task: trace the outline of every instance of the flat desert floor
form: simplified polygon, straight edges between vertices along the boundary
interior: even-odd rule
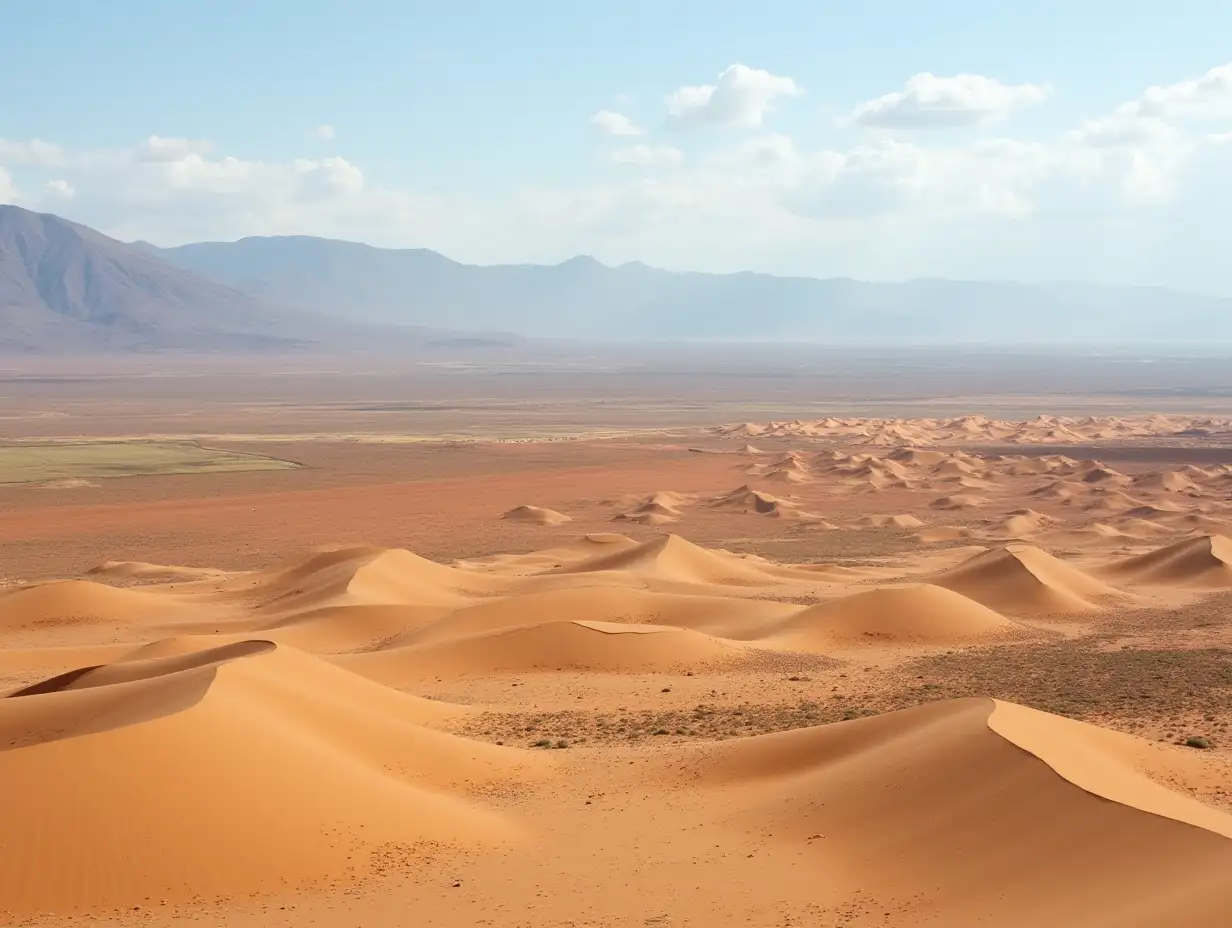
[[[0,582],[0,911],[4,925],[457,926],[1117,926],[1227,926],[1232,898],[1232,414],[1217,397],[1130,399],[1123,393],[965,398],[954,393],[908,402],[881,395],[805,403],[781,385],[684,412],[655,396],[592,391],[580,413],[561,398],[478,399],[401,401],[371,387],[328,407],[225,381],[200,402],[121,378],[112,387],[24,370],[9,380],[0,433]]]

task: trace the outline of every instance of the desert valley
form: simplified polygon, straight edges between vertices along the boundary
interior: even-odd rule
[[[0,928],[1232,928],[1232,266],[1224,252],[1232,200],[1232,3],[927,4],[711,3],[120,3],[7,3],[0,24],[0,717]]]
[[[0,907],[10,925],[427,925],[1222,926],[1232,901],[1232,418],[1210,398],[1203,412],[1126,410],[1124,398],[1086,397],[1087,410],[1025,414],[1038,398],[986,398],[1002,411],[929,415],[851,414],[867,397],[828,417],[722,421],[723,408],[695,410],[686,423],[637,399],[438,401],[424,411],[369,397],[340,409],[228,395],[222,379],[194,406],[172,391],[127,400],[133,381],[113,373],[57,379],[40,365],[12,367],[1,445],[0,780],[10,801],[0,842]],[[568,419],[589,402],[604,407],[592,430]]]

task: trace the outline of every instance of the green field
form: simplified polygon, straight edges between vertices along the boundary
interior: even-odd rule
[[[0,485],[147,475],[194,474],[289,469],[300,465],[267,456],[206,448],[190,441],[86,441],[82,442],[52,441],[48,442],[20,442],[0,444]]]

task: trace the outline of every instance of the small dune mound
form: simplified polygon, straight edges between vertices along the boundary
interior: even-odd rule
[[[1037,458],[1029,458],[1016,460],[1009,465],[1004,472],[1010,476],[1037,476],[1049,473],[1052,468],[1048,461]]]
[[[951,455],[933,468],[933,473],[940,477],[961,477],[975,474],[978,470],[973,465]]]
[[[751,444],[746,443],[737,453],[748,456],[755,456],[763,454],[761,450]]]
[[[912,529],[924,527],[925,522],[909,514],[897,514],[895,515],[870,515],[859,520],[858,524],[863,527],[876,528]]]
[[[510,521],[524,522],[538,525],[553,526],[562,524],[572,521],[572,517],[552,509],[529,505],[521,505],[504,513],[501,518]]]
[[[712,508],[760,515],[768,517],[793,521],[818,521],[822,517],[800,510],[795,502],[771,495],[745,485],[712,501]]]
[[[1194,587],[1208,589],[1223,589],[1232,587],[1232,539],[1221,535],[1205,535],[1184,540],[1160,549],[1121,561],[1106,568],[1104,572],[1109,576],[1147,584]]]
[[[711,504],[712,508],[744,512],[767,514],[779,507],[782,502],[780,498],[764,492],[755,490],[746,484],[713,500]]]
[[[1041,549],[1025,544],[1011,544],[992,549],[932,578],[931,582],[960,593],[993,609],[1013,615],[1078,613],[1098,609],[1098,598],[1125,596],[1117,590],[1059,560]]]
[[[788,466],[771,468],[763,474],[763,479],[768,481],[793,484],[801,484],[810,482],[813,478],[807,471],[801,468]]]
[[[902,447],[885,456],[890,460],[912,467],[933,467],[947,460],[948,456],[945,452],[909,447]]]
[[[1030,495],[1042,499],[1053,499],[1062,500],[1088,494],[1091,488],[1087,485],[1072,481],[1056,480],[1030,491]]]
[[[936,510],[952,511],[976,509],[988,503],[987,499],[977,495],[960,493],[941,497],[932,501],[929,505]]]
[[[1090,500],[1082,505],[1083,511],[1098,513],[1120,513],[1144,505],[1141,501],[1137,500],[1118,490],[1112,490],[1094,495]]]
[[[0,789],[22,800],[5,807],[5,841],[0,842],[0,897],[9,913],[66,912],[146,904],[150,898],[174,902],[252,892],[277,891],[348,876],[353,855],[373,853],[383,845],[436,841],[482,848],[519,839],[519,829],[467,797],[471,786],[515,782],[533,771],[521,753],[436,732],[419,723],[426,701],[400,694],[301,653],[250,641],[181,658],[136,660],[66,675],[0,701]],[[54,846],[55,866],[31,849]]]
[[[1126,485],[1132,482],[1132,478],[1105,466],[1095,464],[1079,475],[1083,483],[1109,487]]]
[[[1166,492],[1187,493],[1199,491],[1198,486],[1184,474],[1176,471],[1157,471],[1139,475],[1133,479],[1133,485],[1142,490],[1153,490]]]
[[[774,578],[752,560],[703,548],[672,533],[633,547],[562,568],[558,573],[585,573],[625,571],[636,577],[645,577],[688,584],[715,584],[762,585],[774,582]]]
[[[694,497],[669,491],[657,491],[638,500],[632,508],[614,517],[614,521],[636,522],[641,524],[658,525],[678,521],[682,514],[681,509],[695,501]]]
[[[998,537],[1004,537],[1015,538],[1028,536],[1042,531],[1052,520],[1044,514],[1031,509],[1024,509],[1011,512],[1006,519],[992,528],[992,534]]]
[[[946,645],[962,644],[1006,636],[1020,629],[1015,623],[984,606],[948,589],[928,584],[874,589],[807,608],[779,625],[766,641],[799,650],[817,650],[832,645],[908,643]]]
[[[190,582],[214,579],[227,576],[227,572],[211,568],[199,568],[154,564],[143,562],[106,561],[91,568],[86,574],[117,580],[126,580],[160,582]]]

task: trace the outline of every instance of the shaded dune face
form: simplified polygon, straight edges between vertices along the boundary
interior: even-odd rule
[[[1232,539],[1222,535],[1206,535],[1181,541],[1138,556],[1122,560],[1105,568],[1104,572],[1110,576],[1164,586],[1188,586],[1210,589],[1232,588]]]
[[[1104,598],[1124,598],[1123,593],[1031,545],[1013,544],[989,550],[952,569],[933,576],[931,582],[962,594],[993,609],[1022,614],[1059,614],[1096,611]]]
[[[730,742],[700,751],[691,775],[724,798],[735,826],[774,834],[786,854],[803,845],[809,848],[799,864],[833,875],[846,887],[895,899],[926,898],[945,924],[1030,926],[1060,924],[1151,926],[1159,924],[1218,926],[1232,895],[1222,876],[1232,864],[1232,818],[1155,784],[1128,761],[1138,739],[1123,735],[1130,748],[1106,741],[1099,729],[988,698],[941,702],[872,718]]]

